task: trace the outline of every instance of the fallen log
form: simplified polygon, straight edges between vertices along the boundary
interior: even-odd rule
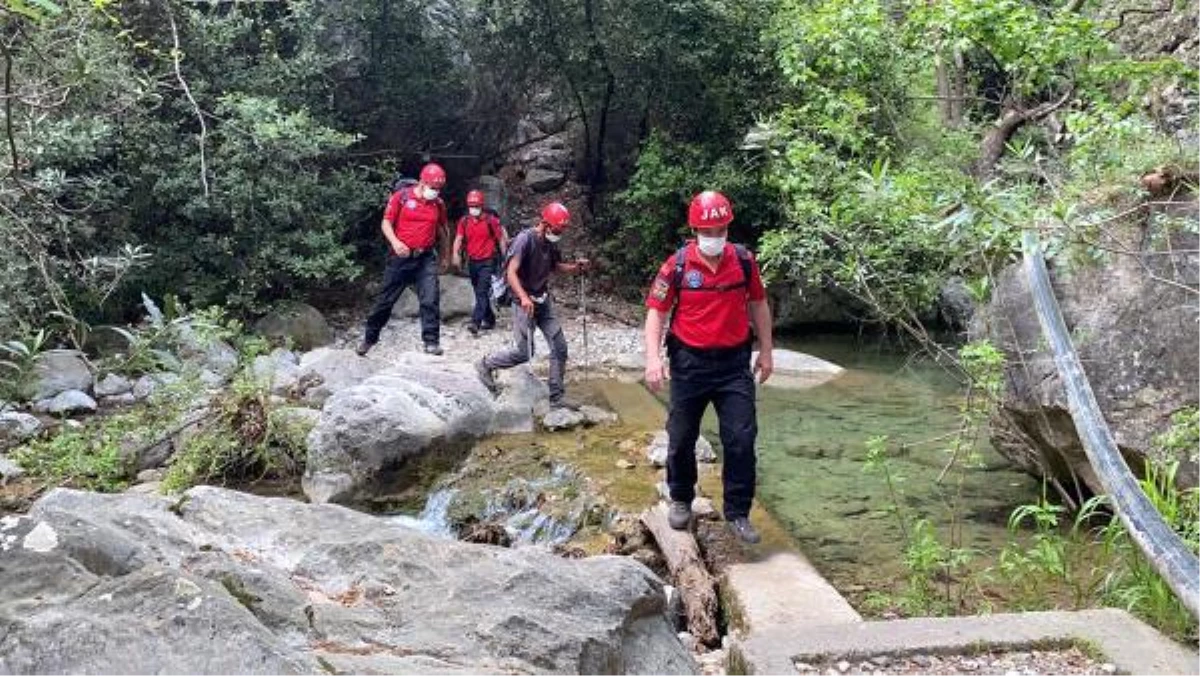
[[[640,520],[650,531],[657,542],[680,593],[688,623],[688,631],[698,640],[708,646],[719,646],[720,640],[717,624],[718,601],[715,580],[708,571],[699,552],[695,539],[690,531],[676,531],[668,524],[666,503],[662,502],[641,514]]]

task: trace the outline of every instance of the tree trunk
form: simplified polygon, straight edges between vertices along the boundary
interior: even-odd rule
[[[587,202],[590,211],[594,211],[596,195],[606,182],[606,154],[605,149],[608,130],[608,118],[615,91],[615,77],[597,27],[595,12],[595,4],[593,0],[585,0],[584,9],[590,40],[590,49],[594,61],[598,62],[604,74],[605,88],[598,112],[597,131],[589,176],[589,188]]]
[[[961,51],[955,47],[949,59],[941,53],[936,56],[935,67],[937,82],[938,107],[942,123],[945,127],[955,129],[961,128],[964,120],[965,68]]]
[[[709,646],[717,646],[720,641],[716,620],[718,604],[714,578],[710,575],[699,553],[695,539],[689,531],[677,531],[671,528],[667,520],[667,503],[661,503],[643,513],[639,519],[649,529],[656,540],[679,590],[688,621],[688,630],[696,639]]]
[[[953,50],[953,63],[949,72],[950,108],[950,120],[952,128],[962,128],[965,119],[966,73],[965,60],[961,49],[956,46]]]
[[[973,168],[973,174],[980,179],[987,179],[993,175],[996,165],[1003,155],[1008,141],[1023,124],[1045,117],[1066,103],[1073,95],[1073,87],[1055,101],[1046,101],[1030,109],[1022,108],[1017,102],[1010,100],[1005,102],[1004,111],[996,125],[986,135],[981,145],[980,156]]]
[[[1029,114],[1011,106],[1007,106],[998,123],[988,131],[981,145],[980,157],[976,162],[973,172],[977,178],[984,179],[991,177],[995,170],[995,166],[1003,155],[1008,141],[1021,125],[1029,119]]]

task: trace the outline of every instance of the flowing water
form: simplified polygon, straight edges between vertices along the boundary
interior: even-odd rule
[[[985,566],[1009,538],[1005,523],[1014,507],[1037,500],[1041,486],[1035,479],[1014,470],[982,439],[976,446],[978,461],[966,469],[951,469],[939,483],[938,478],[950,459],[947,435],[953,434],[959,426],[958,408],[963,398],[962,387],[939,367],[901,354],[859,345],[844,337],[784,340],[782,346],[821,357],[845,367],[848,371],[833,381],[809,390],[793,391],[762,388],[759,400],[759,499],[784,526],[815,565],[844,592],[853,596],[903,578],[904,532],[891,506],[896,505],[910,522],[917,518],[929,518],[943,542],[948,542],[952,520],[961,524],[961,546],[978,550],[976,566]],[[866,440],[876,434],[889,436],[888,465],[896,490],[891,492],[881,471],[866,471]]]

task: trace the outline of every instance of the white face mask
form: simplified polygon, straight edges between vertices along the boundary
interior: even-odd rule
[[[545,236],[548,241],[553,242],[557,242],[561,240],[561,235],[556,234],[550,231],[546,231]]]
[[[428,201],[434,200],[438,197],[439,191],[435,189],[429,187],[425,187],[423,193],[424,199]]]
[[[470,207],[469,210],[469,214],[473,217],[478,217],[482,214],[482,209],[477,207]]]
[[[710,256],[719,256],[723,251],[726,241],[726,237],[713,237],[697,234],[698,249],[705,255]]]

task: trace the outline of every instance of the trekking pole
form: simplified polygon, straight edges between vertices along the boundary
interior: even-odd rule
[[[583,378],[585,381],[588,377],[589,359],[589,348],[587,318],[586,291],[586,274],[580,273],[580,308],[582,316],[583,365]]]
[[[531,312],[529,318],[528,339],[527,343],[528,349],[528,362],[530,371],[532,374],[534,366],[533,361],[535,333],[537,327],[536,320],[536,303],[533,312]]]

